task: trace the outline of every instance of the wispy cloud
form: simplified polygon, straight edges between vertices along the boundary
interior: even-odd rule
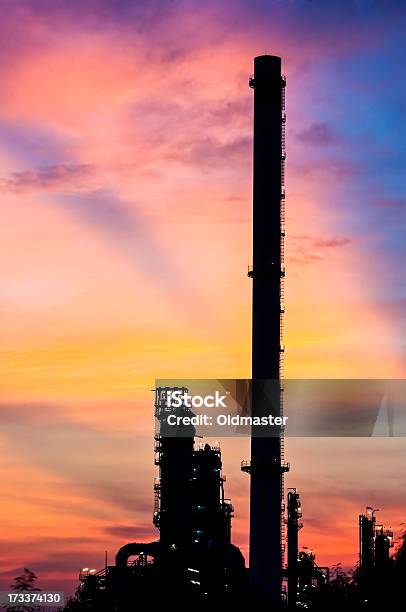
[[[288,256],[289,261],[300,264],[308,264],[322,260],[327,257],[331,257],[331,251],[340,248],[348,246],[352,243],[352,239],[348,237],[330,237],[330,238],[306,236],[291,236],[291,245],[289,249]]]
[[[326,146],[336,144],[342,142],[343,138],[332,126],[326,123],[315,123],[302,131],[297,133],[297,138],[306,144],[319,147],[322,146]]]
[[[89,164],[61,164],[38,167],[32,170],[11,173],[11,177],[0,179],[0,189],[13,191],[17,193],[32,192],[38,190],[72,190],[84,188],[88,184],[89,178],[92,174],[93,167]]]
[[[142,540],[146,538],[150,538],[152,534],[156,538],[157,534],[154,530],[150,524],[142,526],[143,525],[133,525],[113,524],[105,527],[104,530],[107,534],[120,537],[125,541],[136,541]]]

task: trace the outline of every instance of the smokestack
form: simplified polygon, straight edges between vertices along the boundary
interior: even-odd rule
[[[282,374],[282,329],[281,325],[283,312],[283,251],[284,221],[283,209],[284,189],[284,93],[285,81],[281,74],[281,58],[265,55],[254,58],[254,74],[250,79],[250,85],[254,90],[254,153],[253,176],[253,267],[249,274],[253,281],[252,338],[252,406],[253,416],[267,414],[282,415],[282,405],[279,381]],[[251,441],[251,462],[248,470],[251,476],[250,501],[250,576],[256,591],[265,599],[276,605],[280,604],[282,587],[282,522],[283,472],[289,468],[282,461],[281,438],[272,436],[262,430],[253,429]],[[268,401],[271,393],[273,402]]]

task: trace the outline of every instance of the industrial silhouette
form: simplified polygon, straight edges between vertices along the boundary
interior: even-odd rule
[[[222,604],[261,603],[274,610],[305,608],[331,610],[349,601],[348,583],[339,569],[333,578],[328,568],[318,567],[312,550],[299,550],[298,537],[302,515],[300,496],[296,489],[289,489],[285,511],[283,478],[290,465],[284,461],[283,430],[276,437],[262,427],[251,431],[251,459],[242,463],[241,469],[250,475],[250,533],[249,570],[239,549],[231,543],[233,505],[225,496],[220,447],[202,443],[196,444],[194,427],[179,426],[175,436],[168,436],[166,421],[170,410],[166,401],[168,392],[175,388],[161,387],[155,389],[155,416],[160,426],[155,439],[155,462],[160,471],[154,486],[155,498],[153,521],[159,532],[159,539],[149,543],[127,543],[119,550],[114,564],[98,571],[87,568],[80,573],[80,585],[76,599],[65,610],[131,611],[136,603],[152,597],[155,603],[212,604],[217,608]],[[277,382],[276,416],[283,415],[283,359],[285,175],[285,78],[281,73],[280,57],[264,55],[254,59],[254,73],[248,81],[254,92],[253,265],[248,274],[253,283],[252,348],[252,416],[268,415],[269,381]],[[389,568],[392,533],[375,524],[375,511],[369,509],[360,518],[360,564],[351,595],[351,605],[368,610],[370,598],[374,596],[374,579]],[[177,414],[191,413],[187,407],[176,408]]]

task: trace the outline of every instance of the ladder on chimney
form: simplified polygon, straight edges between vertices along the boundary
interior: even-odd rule
[[[285,259],[284,255],[285,243],[285,200],[286,196],[285,187],[285,170],[286,148],[286,138],[285,127],[286,123],[285,100],[285,94],[286,78],[282,75],[281,92],[281,187],[280,210],[280,253],[281,267],[280,290],[280,342],[281,348],[279,362],[280,400],[280,413],[283,417],[284,399],[284,388],[283,384],[284,376],[284,318],[285,306],[284,267]],[[284,472],[282,469],[281,474],[280,503],[281,505],[281,543],[282,561],[284,564],[284,557],[286,546],[286,538],[284,492]],[[285,444],[284,439],[284,432],[282,429],[280,439],[280,453],[281,465],[284,465]]]

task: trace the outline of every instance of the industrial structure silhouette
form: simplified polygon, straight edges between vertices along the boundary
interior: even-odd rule
[[[161,427],[155,439],[155,462],[160,471],[154,486],[155,499],[153,521],[160,533],[159,540],[148,543],[127,543],[118,551],[114,564],[99,571],[86,569],[80,575],[79,599],[98,610],[126,612],[134,609],[134,602],[153,597],[155,602],[213,603],[240,604],[245,601],[269,604],[270,609],[312,607],[312,593],[326,591],[330,580],[329,568],[317,567],[312,551],[299,550],[298,537],[302,515],[300,497],[297,489],[289,489],[285,506],[283,477],[289,466],[284,460],[283,429],[277,436],[253,430],[251,437],[251,459],[242,463],[241,469],[250,475],[250,531],[249,570],[239,549],[231,543],[233,505],[225,496],[220,447],[203,443],[196,444],[194,426],[181,426],[177,436],[168,436],[165,430],[168,413],[166,395],[174,388],[160,387],[155,390],[155,416]],[[254,416],[268,414],[267,387],[269,381],[279,381],[276,417],[283,415],[283,350],[285,199],[285,78],[281,72],[281,58],[265,55],[254,59],[254,73],[248,81],[254,92],[253,246],[253,265],[248,274],[252,281],[252,412]],[[359,574],[360,592],[366,603],[374,575],[388,566],[392,534],[376,523],[374,510],[368,508],[366,514],[360,516],[360,559]]]

